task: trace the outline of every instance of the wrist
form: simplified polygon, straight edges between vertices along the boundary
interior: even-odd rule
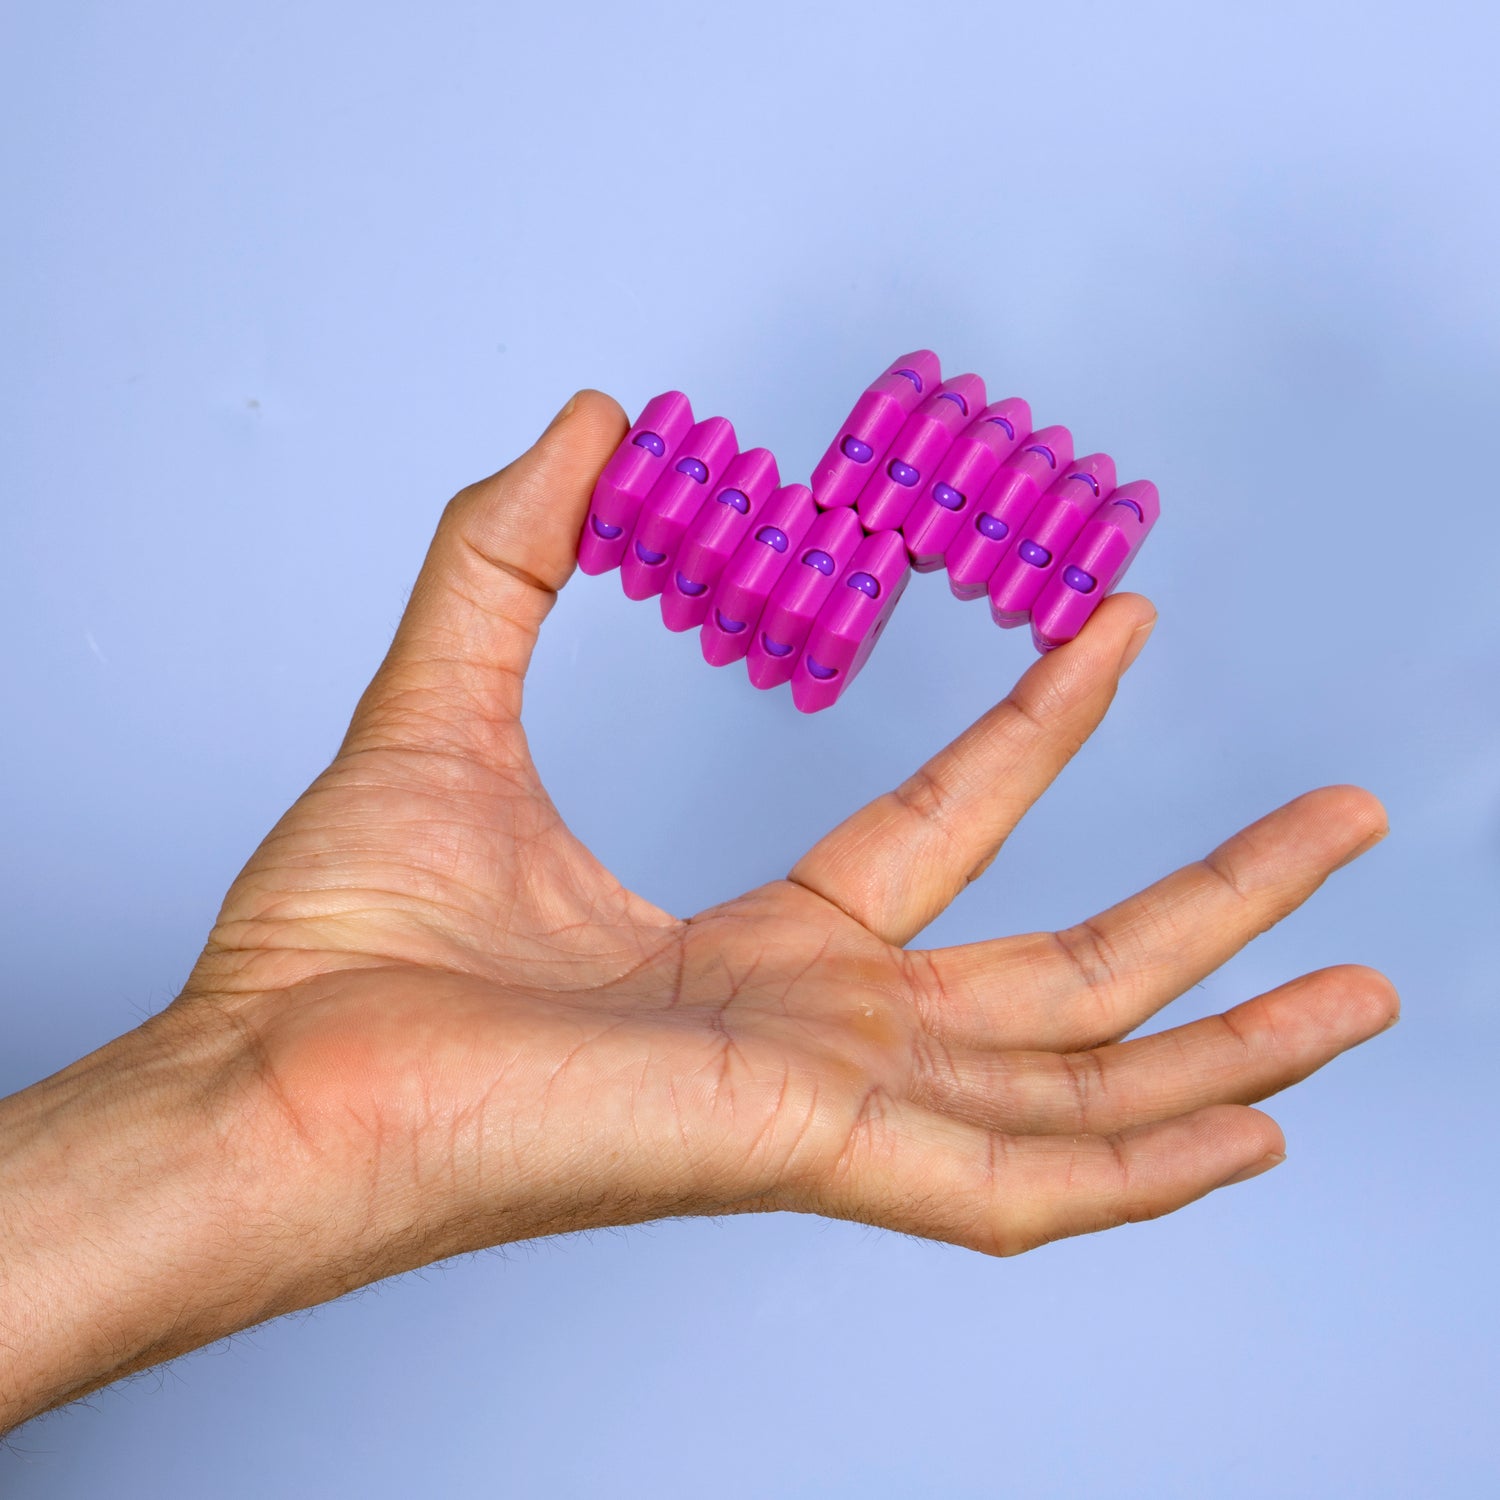
[[[173,1009],[0,1104],[0,1430],[133,1372],[305,1303],[306,1237],[288,1217],[286,1184],[266,1180],[265,1164],[286,1159],[265,1149],[266,1118],[233,1028]]]

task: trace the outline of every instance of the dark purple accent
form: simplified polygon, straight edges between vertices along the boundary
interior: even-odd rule
[[[1076,591],[1086,594],[1092,592],[1098,584],[1095,577],[1071,564],[1063,569],[1062,577],[1065,584]]]
[[[1027,447],[1024,451],[1037,453],[1045,457],[1050,467],[1056,469],[1056,459],[1054,453],[1049,447],[1039,444],[1034,444]]]
[[[689,597],[698,597],[707,591],[707,584],[699,583],[685,577],[679,570],[674,577],[679,591]]]
[[[913,383],[919,394],[923,389],[923,383],[921,377],[916,371],[909,368],[903,368],[896,371],[897,374],[906,378]]]
[[[976,525],[981,534],[992,540],[1002,540],[1009,534],[1009,525],[988,513],[981,513],[976,520]]]
[[[1019,557],[1025,562],[1039,568],[1047,567],[1052,558],[1052,553],[1032,540],[1028,539],[1023,541],[1017,549]]]
[[[652,566],[658,565],[666,560],[666,552],[654,552],[645,548],[638,539],[634,544],[634,549],[637,556],[643,563]]]
[[[718,498],[719,502],[727,505],[742,514],[748,514],[750,507],[750,502],[748,498],[743,492],[733,489],[725,489],[719,493]]]
[[[789,546],[788,539],[783,531],[771,526],[764,526],[756,534],[756,540],[771,547],[778,552],[785,552]]]
[[[841,445],[841,450],[845,456],[857,463],[867,463],[873,456],[873,447],[851,435],[846,435]]]
[[[879,581],[867,572],[854,572],[847,580],[847,585],[863,593],[872,599],[878,598],[881,591]]]
[[[774,641],[763,632],[761,638],[761,642],[765,650],[772,656],[782,658],[792,653],[793,646]]]
[[[952,401],[959,406],[964,415],[968,416],[968,408],[967,404],[961,395],[955,392],[946,392],[942,394],[941,399],[946,399]]]
[[[709,477],[707,467],[701,460],[691,457],[687,457],[679,460],[675,466],[677,472],[685,474],[699,483],[706,483]]]
[[[919,470],[899,460],[893,460],[888,467],[889,476],[897,483],[907,487],[917,484],[920,478]]]
[[[623,533],[623,526],[613,526],[601,521],[597,516],[590,516],[591,524],[594,531],[600,538],[607,541],[616,539]]]
[[[960,511],[966,502],[966,497],[960,492],[946,484],[939,482],[933,486],[932,498],[940,505],[952,511]]]
[[[739,633],[747,629],[747,622],[732,620],[725,617],[721,611],[715,609],[715,620],[720,629],[731,634]]]
[[[1088,484],[1097,498],[1100,494],[1100,487],[1097,480],[1089,474],[1080,471],[1076,471],[1066,476],[1065,482],[1069,480],[1079,480]]]
[[[665,444],[662,438],[656,433],[649,431],[643,431],[635,436],[632,441],[634,445],[643,447],[658,457],[663,457],[666,451]]]
[[[802,562],[816,569],[827,576],[832,576],[836,567],[834,559],[826,552],[819,549],[811,549],[803,555]]]
[[[987,420],[991,423],[1002,426],[1007,436],[1013,439],[1015,435],[1012,424],[1004,417],[996,416]]]
[[[1114,505],[1126,506],[1134,512],[1139,520],[1144,524],[1144,517],[1140,506],[1134,501],[1128,498],[1122,498],[1112,501]]]
[[[837,675],[837,667],[825,667],[809,656],[804,656],[804,661],[811,676],[819,680],[826,681]]]

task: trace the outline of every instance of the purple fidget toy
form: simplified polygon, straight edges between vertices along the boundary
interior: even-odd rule
[[[938,357],[925,349],[899,358],[861,395],[806,484],[782,482],[775,457],[763,447],[739,452],[734,427],[721,416],[695,422],[688,398],[678,391],[654,396],[600,474],[577,551],[580,569],[593,575],[619,568],[625,593],[634,600],[659,596],[663,620],[672,631],[699,629],[703,656],[714,666],[743,660],[753,685],[767,689],[789,682],[795,707],[810,714],[834,704],[860,672],[913,574],[947,568],[951,590],[960,599],[988,598],[995,623],[1008,628],[1029,623],[1034,645],[1044,653],[1074,638],[1103,598],[1117,587],[1161,512],[1157,487],[1145,479],[1117,486],[1115,464],[1106,453],[1078,457],[1066,426],[1033,429],[1030,406],[1017,397],[986,404],[985,383],[973,373],[942,380]]]

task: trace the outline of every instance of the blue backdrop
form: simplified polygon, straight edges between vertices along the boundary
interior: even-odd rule
[[[925,344],[1161,484],[1166,517],[1132,576],[1162,615],[1109,720],[986,876],[928,934],[937,943],[1068,922],[1153,879],[1307,786],[1352,779],[1387,800],[1390,840],[1170,1011],[1166,1023],[1222,1008],[1308,968],[1354,959],[1388,970],[1406,999],[1403,1025],[1270,1106],[1290,1140],[1286,1167],[1166,1219],[1008,1261],[799,1215],[664,1224],[519,1246],[417,1275],[208,1350],[23,1429],[0,1461],[6,1496],[521,1495],[1470,1496],[1497,1484],[1494,1110],[1500,847],[1500,651],[1490,462],[1500,377],[1498,15],[1492,4],[780,4],[262,4],[7,5],[0,51],[5,218],[0,563],[4,899],[0,906],[0,1086],[20,1087],[133,1024],[175,993],[239,864],[331,753],[393,629],[443,500],[523,447],[575,386],[598,384],[631,408],[673,385],[805,475],[856,391],[897,352]],[[919,577],[863,679],[839,709],[810,719],[703,661],[609,579],[576,578],[548,622],[527,701],[535,755],[565,817],[626,881],[683,913],[785,871],[815,833],[907,772],[1006,691],[1032,648]],[[777,788],[776,805],[723,793],[757,773]],[[1066,853],[1081,828],[1100,830],[1085,866]]]

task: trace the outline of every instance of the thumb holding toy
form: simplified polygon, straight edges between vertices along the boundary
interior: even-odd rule
[[[629,426],[615,400],[595,390],[581,390],[567,402],[533,446],[500,471],[461,490],[446,507],[385,661],[360,700],[342,749],[397,745],[419,733],[422,744],[430,747],[436,733],[454,752],[495,765],[529,761],[519,729],[523,682],[542,621],[576,565],[577,540],[598,474]]]

